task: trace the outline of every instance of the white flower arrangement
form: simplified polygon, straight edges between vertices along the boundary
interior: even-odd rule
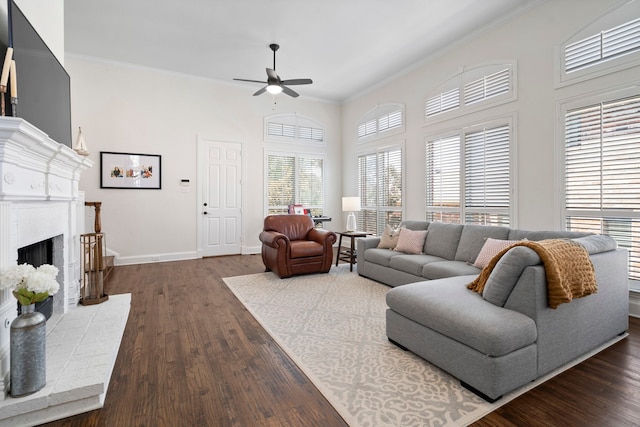
[[[19,302],[23,306],[32,304],[43,301],[49,296],[55,294],[59,289],[59,285],[56,279],[59,271],[57,267],[48,264],[44,264],[35,269],[31,264],[26,264],[16,265],[8,268],[0,274],[0,290],[10,289]]]

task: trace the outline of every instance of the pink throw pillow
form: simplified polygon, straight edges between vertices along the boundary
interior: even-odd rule
[[[473,265],[478,268],[483,268],[489,263],[491,259],[501,251],[511,245],[518,242],[518,240],[502,240],[490,238],[487,238],[484,244]]]
[[[427,230],[410,230],[406,228],[401,228],[400,231],[397,245],[394,250],[410,254],[423,254],[424,245],[427,234]]]

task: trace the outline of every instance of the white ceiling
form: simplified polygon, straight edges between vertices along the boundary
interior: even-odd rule
[[[246,87],[248,97],[262,86],[258,84],[233,82],[233,78],[266,80],[265,68],[274,67],[269,43],[277,43],[281,46],[276,58],[276,71],[282,79],[313,78],[313,85],[292,87],[303,96],[339,102],[354,96],[423,60],[437,52],[540,0],[183,0],[65,0],[65,53],[198,76]]]

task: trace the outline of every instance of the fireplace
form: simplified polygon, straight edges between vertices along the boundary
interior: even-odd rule
[[[84,205],[83,194],[77,189],[81,173],[94,165],[91,160],[77,154],[71,149],[52,140],[37,128],[20,118],[0,117],[0,270],[18,263],[23,249],[43,245],[30,256],[39,256],[51,246],[51,263],[59,268],[58,282],[61,287],[52,302],[53,315],[62,315],[78,304],[81,273],[80,258],[80,236],[84,231]],[[8,390],[9,372],[9,326],[17,314],[15,298],[7,291],[0,291],[0,400],[4,399]]]
[[[59,271],[57,279],[58,283],[64,283],[64,256],[64,235],[59,235],[22,247],[18,248],[17,255],[18,253],[17,264],[22,264],[26,263],[38,267],[44,264],[48,264],[56,266]],[[35,304],[35,309],[45,315],[47,320],[51,317],[54,311],[54,306],[63,307],[61,300],[64,297],[58,293],[44,301]],[[18,310],[17,314],[20,315],[22,307],[17,303]]]

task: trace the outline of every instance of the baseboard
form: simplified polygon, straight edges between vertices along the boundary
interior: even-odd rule
[[[159,262],[163,262],[185,260],[195,259],[200,258],[195,250],[192,252],[168,253],[162,254],[156,254],[124,257],[120,256],[115,259],[115,266],[127,265],[142,264]]]
[[[242,255],[246,255],[259,254],[261,253],[261,246],[243,246],[242,249]]]

